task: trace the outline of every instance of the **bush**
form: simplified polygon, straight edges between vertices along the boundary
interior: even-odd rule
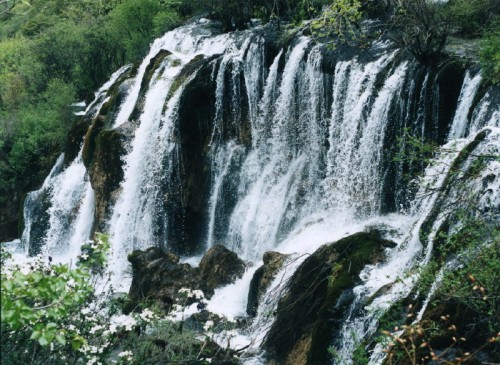
[[[496,0],[476,0],[472,1],[468,0],[450,0],[448,5],[452,24],[460,34],[471,36],[480,36],[483,32],[486,29],[498,18],[500,11],[500,3]]]
[[[480,56],[480,60],[483,71],[484,77],[492,81],[492,83],[496,84],[500,83],[500,31],[499,27],[500,25],[500,21],[492,27],[492,31],[487,33],[481,43]]]
[[[139,312],[124,316],[121,311],[127,302],[113,294],[112,289],[102,292],[106,284],[107,255],[111,246],[106,235],[96,234],[95,240],[84,242],[75,267],[48,262],[39,256],[24,264],[18,265],[12,262],[12,255],[1,246],[1,320],[0,324],[2,363],[6,365],[29,364],[35,365],[100,364],[154,364],[174,362],[185,363],[208,364],[213,357],[228,365],[236,363],[233,350],[220,348],[212,339],[213,333],[202,333],[212,329],[213,321],[209,321],[203,326],[198,324],[199,329],[191,329],[182,322],[173,322],[173,318],[184,312],[186,304],[193,298],[203,299],[202,292],[180,289],[186,298],[183,304],[178,303],[174,306],[178,312],[168,316],[155,309],[148,309],[147,302],[141,303]]]

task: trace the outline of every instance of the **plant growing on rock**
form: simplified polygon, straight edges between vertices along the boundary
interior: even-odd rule
[[[331,45],[339,43],[352,43],[360,37],[359,23],[362,17],[362,3],[358,0],[334,0],[324,8],[319,17],[313,20],[310,25],[313,36],[320,38],[329,37]]]

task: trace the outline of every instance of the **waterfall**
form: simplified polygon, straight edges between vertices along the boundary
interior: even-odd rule
[[[26,249],[36,253],[38,246],[44,255],[51,255],[68,262],[78,254],[78,247],[90,237],[93,221],[93,193],[80,153],[76,158],[64,171],[62,167],[65,156],[61,155],[51,173],[39,190],[29,194],[26,200],[24,209],[25,225],[22,241]],[[32,235],[32,229],[42,229],[34,226],[45,224],[39,221],[34,222],[33,211],[37,212],[40,201],[44,202],[47,216],[47,230],[34,239]]]
[[[256,365],[262,355],[259,348],[273,321],[270,317],[294,272],[307,257],[325,243],[331,243],[377,224],[389,227],[387,234],[398,246],[387,250],[387,261],[364,267],[333,344],[339,356],[334,363],[345,365],[353,363],[352,354],[358,345],[377,330],[379,317],[394,302],[408,295],[419,275],[413,274],[399,281],[401,274],[428,263],[433,253],[433,241],[443,221],[435,211],[444,211],[441,194],[451,166],[480,133],[489,133],[478,150],[498,154],[500,115],[497,88],[483,88],[481,72],[466,71],[460,91],[456,90],[456,111],[447,111],[439,73],[421,65],[388,42],[376,42],[366,49],[345,53],[329,50],[305,36],[297,36],[282,45],[265,37],[268,27],[259,27],[221,35],[211,23],[192,23],[170,31],[155,41],[136,70],[128,65],[114,73],[82,115],[96,126],[106,103],[116,103],[102,126],[102,130],[127,133],[117,187],[106,193],[92,188],[98,172],[84,166],[83,146],[75,159],[65,165],[62,155],[40,189],[27,195],[24,210],[25,227],[21,241],[30,255],[40,252],[68,261],[78,255],[80,244],[91,237],[96,225],[109,233],[112,246],[111,268],[115,289],[128,291],[127,256],[134,250],[157,246],[179,253],[186,263],[216,244],[223,244],[254,265],[238,282],[217,290],[207,308],[232,319],[245,314],[248,289],[254,271],[262,264],[262,254],[272,249],[289,255],[286,263],[268,288],[252,324],[241,334],[240,343],[250,345],[245,361]],[[421,160],[401,161],[393,157],[412,150],[412,138],[446,143],[426,168]],[[487,165],[488,173],[495,176],[485,185],[470,186],[470,190],[483,192],[480,209],[500,206],[498,161]],[[379,364],[383,358],[380,347],[374,349],[369,364]],[[110,90],[123,84],[129,88],[115,101]],[[103,217],[98,214],[99,201],[110,205]],[[88,132],[85,143],[94,143],[97,137]],[[422,226],[429,225],[430,230],[421,242]],[[414,178],[424,172],[417,185]]]
[[[458,106],[456,110],[454,119],[452,123],[448,138],[450,140],[465,137],[469,112],[482,79],[480,72],[474,77],[472,78],[469,71],[467,71],[463,83],[458,102]]]

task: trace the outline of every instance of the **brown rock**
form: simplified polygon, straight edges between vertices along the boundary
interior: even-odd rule
[[[215,288],[233,283],[237,279],[242,277],[245,271],[246,267],[245,263],[237,256],[237,254],[221,245],[216,245],[209,249],[202,259],[199,266],[200,278],[201,281],[200,286],[207,297],[211,297],[214,293]]]
[[[258,305],[260,301],[278,272],[282,267],[287,257],[288,256],[277,252],[270,252],[265,253],[263,256],[264,265],[259,268],[255,273],[250,284],[247,307],[247,313],[251,316],[256,316]]]

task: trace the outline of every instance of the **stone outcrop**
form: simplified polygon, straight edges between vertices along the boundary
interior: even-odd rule
[[[205,297],[211,297],[215,289],[232,283],[244,274],[246,267],[245,263],[233,252],[222,246],[218,245],[213,247],[205,254],[198,268],[194,268],[188,264],[179,262],[179,256],[155,246],[144,251],[137,250],[132,252],[128,258],[132,265],[132,273],[133,277],[129,295],[130,304],[126,306],[131,310],[143,300],[152,300],[158,302],[163,309],[168,312],[173,304],[183,296],[178,292],[182,289],[200,290],[204,292]]]
[[[129,142],[132,135],[132,129],[128,123],[115,129],[104,129],[104,117],[98,116],[87,133],[83,153],[83,161],[89,172],[90,181],[95,192],[96,212],[95,211],[96,224],[96,228],[100,230],[104,229],[103,225],[115,200],[114,193],[118,188],[123,178],[123,162],[121,158],[125,153],[125,146]]]
[[[252,278],[248,295],[247,310],[247,314],[253,317],[256,315],[259,303],[272,281],[283,265],[288,255],[270,251],[265,253],[263,256],[263,266],[259,267]]]
[[[279,364],[308,365],[317,365],[329,363],[328,347],[332,342],[332,337],[340,328],[345,312],[353,298],[352,289],[359,281],[359,275],[365,265],[377,263],[384,257],[383,253],[386,248],[394,245],[392,242],[382,239],[378,231],[358,233],[343,239],[335,243],[325,245],[321,247],[301,264],[290,280],[288,293],[280,299],[276,313],[276,318],[269,332],[263,347],[268,351],[270,358]],[[300,352],[300,357],[295,356]]]
[[[246,267],[245,263],[232,251],[221,245],[216,245],[208,250],[201,261],[199,266],[200,278],[201,282],[200,287],[208,297],[212,296],[215,288],[227,285],[242,277],[245,271]]]
[[[175,302],[179,295],[179,290],[185,288],[197,288],[199,281],[198,271],[187,264],[179,264],[179,257],[171,253],[168,253],[159,248],[154,247],[143,251],[135,250],[128,258],[132,265],[133,275],[132,284],[129,293],[129,298],[132,303],[137,303],[143,300],[155,300],[161,304],[167,312]]]

